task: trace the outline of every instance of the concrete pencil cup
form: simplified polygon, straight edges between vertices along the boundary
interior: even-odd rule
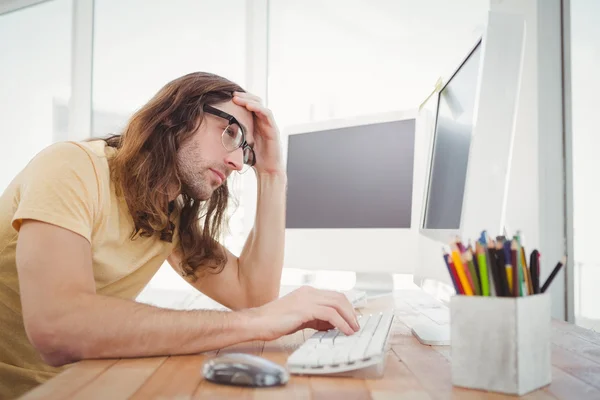
[[[519,297],[452,296],[450,305],[452,380],[454,386],[517,395],[522,395],[551,384],[551,351],[550,347],[551,327],[550,298],[548,293]]]

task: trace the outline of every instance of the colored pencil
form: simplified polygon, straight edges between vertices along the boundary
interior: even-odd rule
[[[512,285],[513,281],[513,274],[512,267],[510,264],[510,258],[507,259],[504,247],[504,241],[497,241],[496,246],[499,268],[501,272],[501,278],[503,286],[503,294],[509,297],[513,295],[513,289]]]
[[[485,253],[483,248],[479,242],[477,242],[475,247],[481,279],[481,287],[483,296],[490,296],[490,287],[488,275],[488,267]]]
[[[530,255],[530,271],[532,283],[533,291],[534,294],[540,294],[539,273],[538,265],[539,261],[539,253],[535,248]]]
[[[478,277],[477,270],[474,265],[473,258],[471,251],[468,248],[463,254],[463,263],[468,266],[469,271],[471,276],[474,293],[479,296],[483,293],[481,293],[480,283]]]
[[[541,293],[544,293],[548,288],[552,282],[559,271],[566,262],[566,257],[563,257],[557,264],[548,278],[541,288]]]
[[[470,285],[466,275],[466,268],[464,268],[462,263],[460,254],[457,247],[454,243],[451,247],[451,258],[455,267],[462,286],[464,290],[465,295],[469,296],[473,295],[473,291]]]
[[[531,274],[528,265],[527,266],[526,253],[524,248],[521,243],[521,263],[522,261],[523,272],[527,289],[527,294],[530,295],[534,294],[533,290],[533,286],[531,278]]]
[[[513,296],[516,297],[522,296],[522,290],[520,272],[518,261],[517,248],[518,247],[517,243],[514,239],[511,243],[510,241],[511,256],[510,260],[513,272],[512,283]]]
[[[494,244],[489,243],[487,247],[488,252],[487,255],[487,259],[489,263],[491,270],[491,277],[495,291],[497,297],[499,297],[503,295],[500,276],[499,277],[499,272],[497,266],[497,261],[496,250],[493,245]]]
[[[448,269],[449,273],[457,294],[462,294],[463,292],[461,287],[456,274],[456,271],[452,262],[449,255],[443,249],[443,257]]]

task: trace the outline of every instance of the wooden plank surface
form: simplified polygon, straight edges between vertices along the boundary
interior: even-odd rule
[[[49,400],[55,400],[67,398],[73,395],[79,390],[87,385],[117,362],[117,360],[84,360],[70,367],[46,383],[37,387],[21,398],[25,400],[36,400],[40,399]]]
[[[313,334],[313,330],[301,331],[271,342],[252,342],[240,344],[209,353],[195,355],[113,360],[90,360],[81,362],[67,369],[56,377],[27,394],[23,399],[138,399],[162,398],[191,399],[217,398],[222,399],[344,399],[374,399],[378,400],[397,399],[455,399],[459,400],[490,399],[499,400],[516,398],[512,396],[453,387],[451,380],[451,354],[449,346],[423,346],[411,334],[410,326],[416,322],[438,318],[436,312],[420,313],[419,307],[436,307],[435,303],[419,298],[419,294],[412,291],[404,296],[400,292],[370,300],[368,306],[359,312],[367,314],[393,308],[396,316],[392,328],[384,376],[380,379],[357,379],[292,375],[288,384],[283,387],[256,389],[217,385],[203,379],[201,369],[207,359],[217,354],[241,352],[259,355],[285,367],[288,356]],[[552,346],[553,380],[551,385],[522,397],[527,400],[550,399],[600,399],[600,334],[567,323],[554,321],[552,328]]]
[[[600,390],[599,390],[555,366],[552,367],[552,383],[545,391],[552,394],[559,399],[600,399]]]
[[[552,343],[552,360],[553,366],[599,390],[600,388],[600,365],[576,353],[567,350]]]
[[[364,381],[373,399],[383,399],[430,400],[432,398],[422,386],[415,376],[397,356],[392,350],[388,355],[386,361],[385,376],[381,379],[372,379]]]
[[[131,398],[133,400],[142,400],[160,397],[166,398],[189,399],[199,385],[202,379],[201,372],[202,365],[205,360],[215,354],[216,352],[195,355],[175,356],[171,356],[163,363],[155,371],[134,394]]]
[[[151,357],[147,358],[143,358],[121,359],[81,389],[76,392],[73,398],[91,400],[101,399],[130,398],[162,364],[166,361],[167,357]]]

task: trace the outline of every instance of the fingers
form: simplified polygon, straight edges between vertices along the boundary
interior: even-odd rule
[[[360,327],[353,307],[344,294],[337,292],[325,290],[321,290],[307,287],[306,290],[307,294],[319,308],[320,307],[324,306],[329,308],[344,321],[344,323],[352,329],[352,333],[359,330]],[[336,327],[340,328],[337,324]]]
[[[332,291],[322,291],[322,295],[329,300],[328,305],[336,309],[338,312],[348,323],[351,326],[356,330],[360,328],[354,308],[350,302],[344,294],[338,292]]]
[[[305,304],[304,311],[310,313],[305,317],[309,318],[304,325],[318,330],[329,329],[330,325],[338,329],[346,335],[351,335],[360,329],[360,327],[354,309],[344,294],[338,292],[316,289],[309,286],[305,286],[289,294],[289,300],[296,304]]]
[[[313,316],[316,319],[328,322],[329,323],[342,332],[347,335],[352,335],[355,331],[338,312],[334,309],[330,307],[324,306],[317,306],[317,307]]]
[[[274,123],[273,115],[270,109],[263,106],[259,98],[241,97],[236,95],[233,99],[234,103],[247,108],[249,111],[253,112],[260,118],[267,121],[272,124]]]
[[[244,99],[250,99],[262,104],[262,99],[259,97],[251,93],[245,92],[233,92],[234,96],[237,97]]]

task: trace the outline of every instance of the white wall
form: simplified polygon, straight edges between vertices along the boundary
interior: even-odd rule
[[[565,212],[565,160],[564,155],[563,114],[562,59],[561,0],[538,0],[538,104],[539,110],[538,119],[539,189],[540,247],[543,259],[542,276],[544,280],[567,251],[565,232],[566,217]],[[553,317],[571,320],[570,311],[573,301],[573,282],[567,279],[567,267],[564,267],[551,286],[552,307]]]
[[[455,69],[482,31],[489,7],[489,0],[462,0],[458,1],[434,0],[382,0],[375,2],[356,0],[309,0],[300,2],[292,0],[270,1],[269,74],[269,102],[282,126],[345,117],[352,117],[389,111],[408,110],[418,107],[433,88],[437,78]]]
[[[527,247],[539,247],[539,204],[538,200],[539,192],[536,186],[538,174],[538,156],[536,151],[538,144],[538,121],[537,116],[538,94],[537,74],[538,70],[537,49],[537,11],[536,0],[529,0],[499,1],[491,0],[491,11],[519,14],[525,16],[526,34],[521,85],[513,149],[513,161],[510,174],[506,210],[506,223],[510,230],[514,231],[519,229],[523,231]]]
[[[562,98],[560,74],[560,4],[558,0],[491,0],[491,11],[523,15],[526,21],[526,46],[513,152],[513,158],[507,202],[506,221],[510,231],[522,230],[527,251],[537,248],[542,255],[542,282],[547,276],[565,251],[563,198],[564,192],[562,149]],[[553,317],[566,319],[564,272],[560,272],[551,287]]]

